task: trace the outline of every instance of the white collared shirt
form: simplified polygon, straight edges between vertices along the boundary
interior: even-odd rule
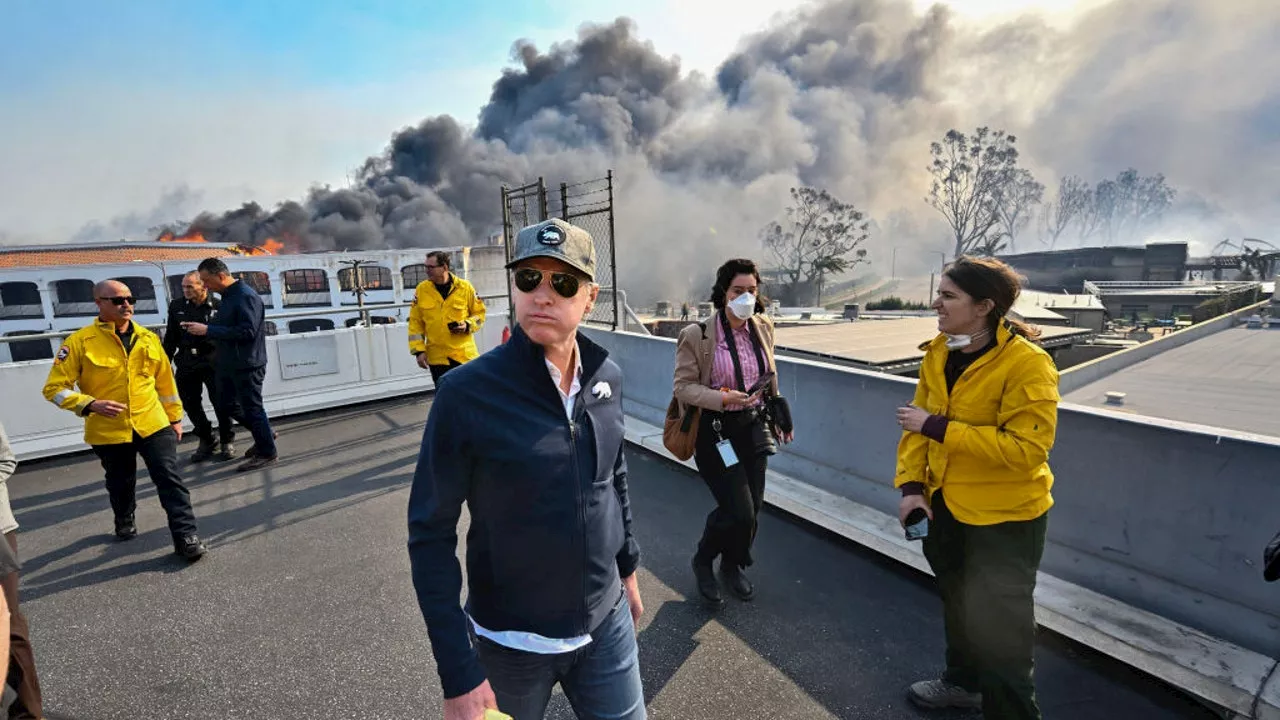
[[[538,654],[559,654],[574,651],[589,644],[593,640],[589,634],[568,638],[550,638],[533,633],[517,631],[494,631],[481,627],[472,617],[471,621],[476,633],[506,647]],[[575,341],[572,359],[573,380],[567,393],[560,387],[564,374],[549,360],[545,361],[551,379],[555,386],[563,404],[567,419],[572,422],[574,401],[581,390],[582,370],[578,345]]]

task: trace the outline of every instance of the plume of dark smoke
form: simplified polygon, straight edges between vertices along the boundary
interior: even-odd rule
[[[385,152],[364,162],[352,188],[314,188],[306,198],[269,211],[252,204],[227,213],[200,215],[192,227],[251,242],[283,235],[296,250],[436,246],[481,242],[500,229],[499,185],[521,185],[538,177],[574,182],[616,171],[619,278],[639,301],[700,293],[714,267],[730,254],[763,257],[757,231],[780,214],[792,185],[817,185],[872,215],[878,228],[868,247],[873,260],[896,249],[899,273],[936,267],[949,230],[926,204],[928,145],[949,130],[989,125],[1019,136],[1023,164],[1053,191],[1060,176],[1074,174],[1096,182],[1131,166],[1165,174],[1184,199],[1164,227],[1172,238],[1210,242],[1241,227],[1263,236],[1280,218],[1280,5],[1270,0],[1112,0],[1060,29],[1031,14],[992,28],[960,24],[943,5],[918,14],[907,0],[831,0],[810,5],[743,41],[711,80],[682,72],[677,59],[660,56],[628,19],[582,28],[577,39],[541,51],[526,40],[513,45],[514,65],[497,80],[473,130],[444,115],[395,132]],[[1033,249],[1036,241],[1019,237],[1019,248]]]

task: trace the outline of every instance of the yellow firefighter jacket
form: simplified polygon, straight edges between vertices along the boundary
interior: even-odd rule
[[[93,412],[85,420],[85,442],[91,445],[131,443],[134,432],[145,438],[182,419],[183,411],[169,360],[157,335],[137,323],[133,323],[134,343],[127,355],[112,323],[96,321],[69,336],[57,352],[43,391],[45,398],[62,408],[82,415],[90,403],[97,399],[112,400],[128,408],[112,419]]]
[[[472,284],[453,274],[453,285],[448,297],[442,297],[435,284],[428,279],[416,287],[413,306],[410,311],[408,333],[410,354],[426,352],[429,365],[448,365],[451,359],[463,364],[479,355],[473,336],[483,326],[486,310]],[[468,334],[453,334],[448,327],[450,322],[466,322],[469,330]]]
[[[959,521],[973,526],[1036,519],[1054,504],[1050,491],[1054,478],[1047,461],[1055,439],[1058,401],[1058,373],[1050,355],[1031,341],[1013,334],[1002,322],[997,331],[997,345],[967,367],[948,395],[945,377],[946,336],[940,335],[928,344],[913,404],[949,420],[942,444],[917,433],[904,432],[899,443],[895,487],[917,480],[925,484],[927,496],[943,489],[947,505]]]

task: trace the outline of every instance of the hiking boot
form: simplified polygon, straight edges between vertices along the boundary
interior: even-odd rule
[[[220,443],[220,450],[217,456],[219,461],[227,461],[236,459],[236,453],[234,445],[231,441],[224,441]]]
[[[275,456],[267,458],[258,456],[255,454],[236,468],[236,472],[243,472],[256,470],[276,463],[277,457]]]
[[[213,457],[217,448],[217,445],[212,438],[201,438],[200,443],[197,449],[190,457],[190,462],[194,464],[203,462]]]
[[[123,540],[127,540],[131,539],[137,535],[137,528],[133,516],[129,516],[125,518],[117,518],[115,521],[115,534],[118,539]]]
[[[253,444],[244,454],[244,458],[249,459],[258,457],[257,451],[256,444]],[[273,440],[278,438],[278,433],[273,430],[272,433]]]
[[[702,559],[699,555],[694,555],[691,564],[696,579],[699,592],[705,604],[711,607],[720,607],[725,603],[721,594],[718,582],[715,577],[711,561]]]
[[[750,601],[754,595],[754,587],[741,568],[722,561],[720,571],[731,592],[741,600]]]
[[[914,683],[910,686],[908,694],[910,700],[918,706],[929,709],[957,708],[966,709],[982,709],[982,693],[971,692],[959,686],[942,679],[933,679]]]
[[[203,543],[197,535],[193,534],[179,538],[175,538],[175,553],[187,560],[193,562],[199,559],[206,554],[207,549]]]

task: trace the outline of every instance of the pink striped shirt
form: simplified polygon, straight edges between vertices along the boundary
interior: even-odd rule
[[[743,390],[737,383],[732,357],[725,336],[720,332],[712,360],[712,369],[710,377],[710,386],[717,389],[724,388]],[[734,339],[746,389],[751,388],[760,376],[760,369],[751,336],[749,324],[745,324],[740,328],[733,330]],[[732,404],[725,404],[724,411],[741,410],[748,406]],[[758,398],[750,406],[757,406],[762,402]]]

